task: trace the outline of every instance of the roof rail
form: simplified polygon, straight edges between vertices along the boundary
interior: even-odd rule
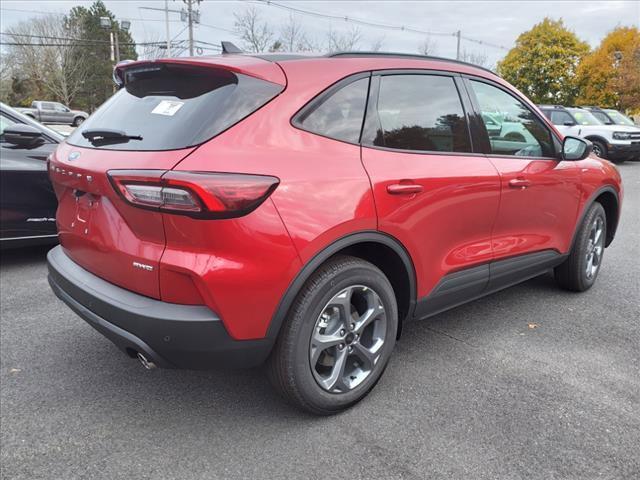
[[[439,61],[448,62],[477,68],[496,75],[496,73],[487,68],[471,63],[459,60],[435,56],[394,52],[384,52],[362,51],[341,51],[330,53],[324,56],[329,58],[340,57],[396,57],[413,59]]]

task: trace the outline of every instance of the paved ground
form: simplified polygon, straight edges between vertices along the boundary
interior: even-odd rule
[[[605,256],[605,264],[595,287],[584,295],[559,292],[548,275],[406,328],[384,378],[366,400],[348,412],[332,418],[313,418],[287,408],[274,394],[260,371],[223,372],[145,371],[68,310],[49,290],[45,277],[44,249],[6,255],[1,271],[1,462],[4,479],[132,478],[137,479],[243,478],[250,479],[406,478],[601,479],[638,479],[640,472],[640,162],[621,166],[626,188],[626,205],[618,237]]]

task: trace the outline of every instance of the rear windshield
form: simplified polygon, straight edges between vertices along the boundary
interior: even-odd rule
[[[162,64],[136,66],[125,70],[125,86],[106,102],[69,136],[68,143],[76,146],[117,150],[140,150],[151,151],[180,149],[201,144],[227,129],[255,111],[281,92],[284,87],[267,81],[217,68]],[[125,135],[105,144],[92,138],[91,131],[115,130]],[[86,139],[83,132],[91,137]]]

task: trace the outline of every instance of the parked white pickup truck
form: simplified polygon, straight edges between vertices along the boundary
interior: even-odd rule
[[[16,108],[14,109],[42,123],[51,124],[62,124],[78,126],[90,115],[84,111],[72,110],[62,104],[57,102],[39,101],[33,101],[30,108]]]
[[[640,127],[625,125],[606,125],[601,122],[590,112],[586,108],[568,107],[553,105],[539,105],[541,110],[563,135],[578,136],[590,140],[593,144],[593,152],[600,157],[619,163],[631,159],[640,159]]]

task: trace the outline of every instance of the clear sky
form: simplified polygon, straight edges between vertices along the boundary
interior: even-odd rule
[[[512,47],[518,35],[540,21],[546,16],[563,19],[568,27],[594,47],[611,30],[617,26],[640,26],[640,0],[558,1],[363,1],[298,1],[276,0],[276,4],[319,13],[363,20],[369,22],[432,32],[430,42],[435,45],[435,55],[455,57],[456,41],[453,32],[461,29],[462,35],[485,43],[462,40],[462,48],[472,53],[486,55],[491,65],[503,57],[507,51],[496,46]],[[342,19],[331,19],[300,13],[293,13],[284,8],[255,1],[226,1],[204,0],[200,3],[201,24],[195,27],[195,38],[216,44],[221,40],[229,40],[240,43],[233,33],[234,13],[241,12],[249,6],[255,7],[276,32],[290,15],[294,15],[310,36],[320,43],[325,42],[328,31],[345,32],[357,26],[362,35],[360,49],[368,49],[377,42],[382,42],[384,50],[416,53],[427,35],[404,30],[379,28],[358,24]],[[165,40],[164,13],[142,7],[164,8],[164,0],[129,1],[125,0],[103,0],[107,7],[120,19],[129,19],[132,23],[131,30],[136,42]],[[0,27],[2,31],[12,25],[36,15],[50,13],[66,13],[75,5],[91,5],[89,1],[22,0],[2,0]],[[187,39],[186,25],[177,13],[171,13],[170,33],[172,38]],[[168,0],[169,9],[180,10],[184,5],[181,0]]]

